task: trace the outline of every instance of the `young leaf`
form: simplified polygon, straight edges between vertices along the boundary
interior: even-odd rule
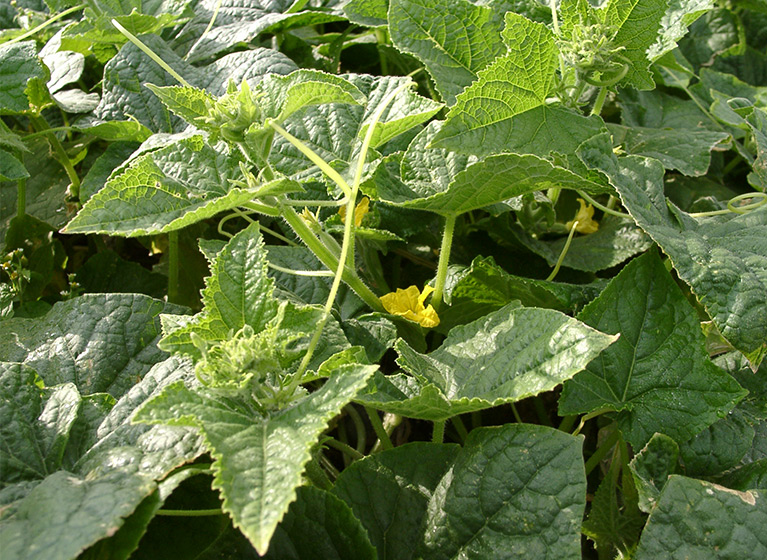
[[[354,463],[343,471],[336,482],[333,492],[347,503],[362,523],[375,547],[380,553],[380,560],[413,559],[422,536],[424,518],[428,504],[438,483],[459,452],[458,445],[412,442],[390,450],[375,454]]]
[[[581,439],[547,427],[522,424],[510,424],[500,427],[481,428],[472,431],[455,461],[433,493],[427,511],[422,544],[417,556],[426,560],[456,558],[530,558],[549,559],[574,558],[580,556],[580,528],[586,501],[586,481],[582,463]]]
[[[618,191],[625,206],[637,222],[669,256],[680,277],[687,282],[716,324],[723,336],[749,359],[755,369],[767,353],[767,253],[765,241],[767,237],[767,208],[761,208],[745,214],[732,214],[701,219],[694,218],[673,206],[668,206],[663,191],[663,168],[659,161],[635,156],[619,159],[609,156],[600,148],[592,151],[585,145],[579,156],[590,166],[604,171]],[[712,261],[718,266],[709,266]]]
[[[210,264],[211,276],[206,279],[206,286],[202,295],[204,310],[193,317],[184,327],[166,333],[159,346],[168,351],[200,356],[200,351],[192,344],[191,334],[195,333],[207,342],[224,341],[247,324],[259,333],[277,314],[279,305],[273,296],[274,281],[268,277],[266,255],[258,226],[254,224],[233,237]]]
[[[413,376],[382,376],[376,379],[376,391],[360,395],[362,400],[381,409],[413,417],[437,421],[459,414],[515,401],[550,390],[579,371],[600,352],[616,340],[556,311],[533,308],[520,308],[514,303],[471,323],[453,328],[442,346],[428,355],[418,353],[401,339],[394,345],[399,353],[398,364]]]
[[[655,432],[665,433],[678,441],[685,441],[726,413],[745,395],[745,391],[730,376],[709,362],[695,309],[689,305],[655,253],[649,253],[632,261],[611,282],[577,317],[585,323],[604,332],[620,334],[619,340],[589,364],[584,371],[565,384],[559,404],[559,412],[563,415],[595,411],[606,408],[617,412],[618,424],[626,440],[637,447],[645,444]]]
[[[437,90],[449,106],[454,105],[458,94],[477,78],[477,74],[505,50],[501,39],[499,23],[494,19],[492,9],[464,0],[413,1],[391,0],[388,13],[389,29],[394,45],[401,50],[413,55],[422,61],[433,78]]]
[[[234,523],[248,538],[261,556],[266,552],[275,529],[295,497],[305,465],[311,459],[310,450],[327,424],[364,386],[377,367],[354,364],[340,367],[321,388],[290,407],[259,417],[244,408],[233,408],[230,400],[211,393],[196,393],[179,383],[168,387],[157,397],[148,402],[136,415],[136,422],[197,427],[203,434],[214,458],[214,488],[219,489],[223,499],[223,509],[232,516]]]
[[[767,555],[767,547],[763,539],[764,520],[767,516],[767,504],[763,492],[754,490],[742,492],[725,488],[717,485],[672,474],[664,489],[642,535],[636,554],[637,560],[677,557],[755,558]]]

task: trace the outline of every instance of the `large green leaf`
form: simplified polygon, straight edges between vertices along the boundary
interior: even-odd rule
[[[626,440],[637,447],[645,444],[655,432],[664,433],[681,442],[690,438],[730,410],[746,393],[732,378],[709,361],[696,312],[687,301],[656,254],[648,253],[630,263],[615,277],[604,291],[579,314],[579,319],[599,330],[620,335],[619,340],[589,364],[584,371],[565,384],[559,404],[560,414],[573,414],[608,409],[617,412],[616,418]]]
[[[670,0],[666,11],[661,20],[657,38],[647,51],[648,60],[654,61],[676,47],[676,42],[686,34],[689,26],[698,18],[714,6],[713,0]]]
[[[743,492],[729,489],[713,484],[672,474],[664,489],[642,535],[636,554],[637,560],[647,560],[661,558],[713,558],[717,559],[760,558],[767,555],[767,546],[764,541],[764,527],[767,516],[767,504],[763,492],[753,490]]]
[[[392,0],[389,5],[388,17],[390,34],[396,47],[422,61],[433,78],[437,90],[448,105],[454,105],[458,94],[477,78],[477,73],[505,51],[500,33],[501,27],[495,19],[491,8],[477,5],[467,0],[444,0],[432,1]]]
[[[296,488],[301,484],[301,474],[310,458],[310,450],[327,424],[364,386],[377,367],[352,364],[337,369],[320,389],[287,408],[262,417],[243,407],[232,407],[232,400],[209,392],[196,392],[179,383],[167,387],[161,394],[150,401],[136,414],[135,421],[197,427],[204,435],[214,459],[214,487],[220,490],[223,500],[223,509],[232,516],[235,524],[248,538],[260,554],[265,554],[277,525],[296,496]]]
[[[453,328],[442,346],[428,355],[418,353],[401,339],[394,345],[399,353],[398,364],[413,376],[401,375],[376,378],[375,388],[359,398],[381,409],[417,418],[443,420],[455,415],[522,399],[551,389],[571,377],[616,339],[596,331],[554,310],[521,308],[512,303],[471,323]]]
[[[423,540],[418,556],[427,560],[455,558],[520,558],[555,559],[580,557],[580,528],[586,500],[586,480],[582,462],[581,439],[547,427],[521,424],[511,424],[506,426],[476,429],[470,433],[462,450],[432,495],[427,512]]]
[[[180,427],[151,427],[130,425],[130,418],[138,405],[169,382],[188,377],[191,372],[190,364],[172,358],[158,364],[116,402],[106,395],[81,396],[72,382],[42,390],[37,384],[35,370],[19,364],[5,364],[1,366],[4,387],[18,389],[18,394],[5,406],[19,406],[12,415],[13,423],[0,436],[4,453],[16,458],[12,465],[3,464],[1,485],[12,500],[5,502],[0,527],[0,549],[8,560],[32,560],[43,557],[53,560],[72,560],[92,544],[113,534],[121,528],[130,514],[157,488],[157,482],[178,466],[193,459],[203,451],[201,439],[191,429]],[[146,526],[131,527],[132,540],[137,541]],[[94,356],[99,353],[109,354],[108,345],[93,351]],[[92,373],[84,372],[81,381],[86,386]]]
[[[373,560],[377,558],[376,552],[359,520],[355,517],[350,508],[340,499],[328,492],[312,486],[304,486],[297,489],[297,500],[290,505],[288,511],[275,532],[269,550],[265,558],[277,560],[313,560],[317,558],[353,558],[361,560]]]
[[[416,551],[423,534],[423,520],[434,491],[444,474],[459,452],[459,447],[451,444],[436,444],[421,442],[412,442],[396,448],[373,455],[354,463],[343,471],[336,482],[333,492],[351,506],[355,515],[362,523],[379,554],[380,560],[411,559],[416,557]]]
[[[525,194],[554,187],[580,189],[597,194],[603,193],[610,189],[534,155],[526,154],[502,153],[479,159],[438,148],[430,148],[429,143],[448,125],[437,121],[429,124],[411,143],[404,155],[394,154],[384,159],[365,188],[373,197],[398,206],[426,210],[446,215],[457,215]]]
[[[30,109],[29,101],[26,94],[27,83],[32,79],[47,80],[47,73],[45,68],[37,57],[36,45],[34,41],[26,41],[19,43],[0,45],[0,58],[3,62],[0,72],[0,114],[8,114],[21,113]]]
[[[240,179],[242,175],[238,164],[242,156],[237,152],[230,152],[221,145],[213,147],[206,143],[201,136],[192,136],[135,158],[111,176],[103,188],[89,199],[77,215],[63,230],[67,233],[102,233],[114,235],[133,236],[152,234],[176,230],[247,202],[253,198],[253,193],[246,189],[235,187],[231,181]]]
[[[688,283],[725,338],[757,367],[767,352],[767,230],[767,207],[744,214],[732,214],[707,218],[696,218],[667,203],[663,190],[663,168],[659,161],[633,156],[619,159],[607,155],[602,148],[592,150],[585,146],[580,155],[586,163],[605,172],[618,191],[625,207],[637,222],[667,254],[681,278]]]
[[[155,363],[167,356],[155,346],[160,334],[159,314],[164,313],[180,313],[183,308],[138,294],[88,294],[72,300],[57,303],[46,316],[36,319],[14,318],[0,322],[0,360],[22,362],[34,369],[48,386],[71,382],[76,384],[78,391],[83,394],[107,392],[115,396],[121,395],[143,377]]]

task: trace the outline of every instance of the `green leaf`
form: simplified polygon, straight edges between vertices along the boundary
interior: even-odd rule
[[[673,206],[668,206],[663,191],[663,167],[658,161],[634,156],[619,159],[606,155],[602,148],[592,151],[585,147],[580,156],[587,164],[604,171],[618,191],[625,207],[637,222],[667,254],[681,278],[688,283],[725,338],[757,367],[767,352],[767,249],[764,244],[767,237],[767,207],[744,214],[732,214],[700,219],[692,217]]]
[[[184,327],[165,334],[159,346],[165,350],[199,356],[199,351],[192,342],[190,334],[195,333],[205,341],[212,342],[225,340],[248,324],[258,333],[277,315],[279,303],[273,298],[274,281],[268,277],[266,255],[257,223],[233,236],[211,263],[211,276],[206,279],[206,285],[202,297],[204,310],[193,317]]]
[[[342,7],[344,13],[350,22],[369,27],[382,27],[387,25],[388,0],[351,0]]]
[[[767,507],[763,493],[759,491],[740,492],[702,481],[672,475],[664,489],[642,535],[636,554],[637,560],[646,560],[658,558],[757,558],[767,555],[767,548],[763,540],[763,530]]]
[[[613,39],[614,44],[625,47],[620,54],[630,61],[630,68],[623,81],[638,89],[653,89],[655,85],[649,70],[648,49],[658,40],[661,22],[669,7],[669,0],[610,0],[604,12],[604,22],[618,29]]]
[[[362,400],[378,408],[412,417],[438,421],[469,411],[474,411],[518,400],[550,390],[579,371],[601,351],[616,339],[596,331],[556,311],[533,308],[521,308],[511,304],[471,323],[453,328],[442,346],[428,355],[418,353],[400,339],[394,346],[400,355],[396,362],[413,377],[401,375],[377,378],[375,390],[360,396]]]
[[[675,48],[678,40],[685,36],[690,25],[708,10],[714,7],[714,0],[670,0],[668,8],[661,19],[657,40],[647,49],[647,56],[649,60],[654,61]]]
[[[460,448],[456,445],[413,442],[365,458],[352,464],[341,473],[332,491],[347,503],[366,530],[374,546],[380,553],[379,560],[414,559],[423,531],[422,526],[429,502],[437,485],[458,454]]]
[[[0,182],[5,181],[15,181],[27,178],[31,176],[24,166],[22,162],[10,153],[4,150],[0,149]]]
[[[265,558],[270,559],[282,559],[309,560],[320,558],[353,558],[361,560],[373,560],[377,558],[376,552],[360,522],[345,503],[330,493],[312,486],[304,486],[297,489],[297,499],[290,506],[285,516],[277,528]]]
[[[498,309],[514,300],[519,300],[523,306],[549,308],[564,312],[577,310],[597,296],[604,286],[600,284],[587,284],[583,285],[546,281],[511,275],[496,264],[493,258],[476,257],[469,267],[461,275],[451,292],[450,307],[440,312],[440,325],[447,323],[451,325],[471,321]]]
[[[754,429],[743,414],[736,409],[729,413],[727,417],[719,420],[680,446],[680,450],[685,474],[698,478],[719,474],[737,465],[751,448],[755,434]]]
[[[745,46],[745,39],[739,17],[731,10],[724,8],[718,8],[710,11],[692,25],[686,37],[678,43],[680,51],[696,70],[702,66],[709,67],[717,57],[729,54],[741,54]]]
[[[625,261],[635,255],[647,250],[652,244],[652,240],[630,220],[605,215],[599,222],[599,230],[592,234],[575,236],[562,262],[563,266],[577,270],[592,272],[608,269]],[[512,224],[508,231],[527,248],[544,258],[551,267],[556,265],[566,242],[566,236],[555,240],[542,240],[533,237],[518,224]],[[491,229],[490,234],[495,235]]]
[[[205,0],[197,4],[195,17],[183,28],[174,41],[175,48],[187,53],[185,58],[192,63],[196,63],[213,58],[218,54],[239,44],[249,43],[263,33],[278,33],[288,31],[295,27],[313,26],[343,21],[342,12],[335,7],[318,11],[301,10],[305,4],[287,0],[281,0],[272,2],[245,0],[224,0],[220,2],[213,0]],[[212,20],[214,24],[208,32],[204,33]]]
[[[176,85],[161,87],[147,82],[146,87],[156,95],[169,110],[189,123],[195,124],[198,120],[208,115],[210,107],[215,101],[215,97],[202,89],[191,86],[180,86]]]
[[[713,481],[726,487],[735,490],[743,491],[756,489],[767,490],[767,459],[762,459],[746,464],[726,472],[719,476],[714,478]]]
[[[0,72],[0,115],[22,113],[30,109],[30,104],[26,94],[27,83],[34,78],[47,81],[48,76],[45,68],[37,57],[36,45],[34,41],[27,41],[18,43],[0,45],[0,58],[3,62]]]
[[[477,78],[477,73],[505,51],[500,35],[501,27],[489,7],[477,5],[466,0],[413,1],[391,0],[388,14],[389,30],[394,45],[402,51],[413,55],[423,63],[433,78],[437,90],[449,106],[455,104],[457,95]]]
[[[36,449],[56,451],[49,457],[47,471],[38,473],[33,484],[14,486],[19,491],[5,507],[0,526],[0,546],[7,560],[34,560],[41,556],[53,560],[70,560],[98,541],[112,535],[122,527],[126,520],[158,486],[156,482],[178,466],[193,459],[202,452],[201,440],[188,428],[132,426],[129,419],[138,405],[167,383],[190,375],[189,365],[171,359],[159,363],[112,407],[114,400],[80,396],[72,383],[45,389],[50,396],[42,408],[40,398],[25,399],[23,416],[31,420],[36,406],[40,412],[34,424],[34,436],[22,421],[16,425],[21,431],[3,442],[12,442],[11,455],[24,457],[24,446],[34,441]],[[31,396],[42,391],[25,366],[14,364],[9,366],[21,375],[20,395]],[[83,373],[81,380],[85,386],[92,374]],[[94,348],[92,355],[95,363],[99,363],[98,350]],[[37,438],[24,444],[19,435]],[[54,460],[61,455],[66,460],[63,465]],[[109,354],[108,346],[102,344],[101,352]],[[3,365],[4,381],[9,370]]]
[[[215,475],[213,486],[222,493],[224,511],[231,515],[235,524],[248,538],[260,554],[265,554],[277,525],[296,496],[296,488],[301,484],[301,474],[310,458],[310,450],[327,424],[365,385],[377,366],[350,365],[339,368],[321,388],[292,406],[263,417],[255,417],[251,411],[233,409],[228,399],[218,400],[215,396],[193,392],[180,383],[167,387],[163,393],[146,404],[135,416],[137,422],[199,427],[215,460],[213,467]]]
[[[13,318],[0,322],[0,360],[22,362],[34,369],[48,386],[73,382],[82,394],[107,392],[119,397],[145,375],[154,364],[167,356],[155,346],[159,336],[159,313],[180,313],[182,308],[137,294],[88,294],[69,301],[56,303],[48,314],[39,319]]]
[[[91,197],[76,216],[62,231],[69,233],[101,233],[126,236],[135,236],[160,233],[177,230],[245,203],[253,198],[253,193],[246,189],[234,187],[232,181],[242,178],[239,164],[241,157],[238,152],[230,152],[219,145],[213,147],[206,143],[201,136],[192,136],[134,158],[117,172],[112,174],[103,189]]]
[[[448,558],[526,558],[555,559],[580,557],[580,527],[585,505],[586,481],[582,462],[581,439],[546,427],[520,424],[472,430],[455,461],[435,490],[428,507],[422,544],[418,555],[426,560]]]
[[[746,393],[730,376],[709,362],[696,313],[687,301],[655,253],[647,253],[628,264],[594,300],[577,316],[585,323],[601,331],[620,335],[619,340],[589,364],[584,371],[565,384],[559,403],[559,414],[566,415],[607,409],[617,412],[616,419],[625,439],[636,447],[644,445],[655,432],[665,433],[678,441],[685,441],[727,413]]]
[[[729,137],[729,133],[690,129],[654,129],[608,125],[614,144],[622,146],[626,153],[650,157],[660,160],[666,169],[675,169],[688,176],[704,176],[708,170],[711,160],[711,151],[720,144],[724,143]]]
[[[72,384],[61,385],[49,391],[38,385],[39,379],[33,369],[23,364],[0,363],[0,394],[2,398],[0,409],[0,417],[7,419],[0,429],[0,446],[3,450],[0,460],[0,470],[3,486],[25,480],[43,479],[46,474],[56,471],[60,466],[71,428],[80,404],[80,396]]]
[[[80,186],[79,197],[81,203],[85,203],[90,197],[102,188],[103,188],[111,173],[130,157],[133,152],[139,148],[139,143],[135,142],[112,142],[100,156],[96,159],[86,175],[82,178],[82,182]]]
[[[354,171],[350,169],[358,155],[363,134],[367,127],[373,114],[378,110],[387,93],[406,83],[414,83],[410,78],[390,76],[376,77],[364,75],[346,75],[345,79],[362,92],[369,102],[363,107],[347,104],[331,104],[308,107],[285,121],[284,128],[307,145],[327,162],[336,162],[342,173],[348,173],[350,177]],[[441,105],[419,96],[409,89],[400,93],[384,113],[378,125],[378,132],[374,133],[374,147],[405,132],[430,118],[438,111]],[[323,174],[301,152],[281,136],[276,135],[270,157],[270,162],[276,170],[299,181],[322,180]]]
[[[629,465],[638,493],[639,498],[638,505],[640,509],[646,513],[651,512],[657,503],[658,498],[670,475],[676,472],[679,453],[679,446],[672,438],[660,433],[655,433],[641,450],[635,456]]]

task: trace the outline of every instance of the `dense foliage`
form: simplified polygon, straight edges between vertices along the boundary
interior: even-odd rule
[[[560,0],[85,0],[0,0],[0,447],[0,548],[4,559],[425,558],[767,558],[767,173],[767,2],[763,0]]]

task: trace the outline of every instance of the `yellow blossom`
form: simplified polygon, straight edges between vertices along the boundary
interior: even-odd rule
[[[424,327],[431,328],[439,325],[440,320],[431,304],[424,308],[424,302],[429,295],[434,291],[433,287],[426,285],[422,293],[416,286],[411,286],[406,289],[397,289],[397,291],[382,296],[380,300],[386,310],[390,313],[418,323]]]
[[[585,234],[595,233],[598,229],[599,225],[598,222],[592,219],[594,213],[594,209],[592,205],[586,205],[586,202],[579,197],[578,200],[580,207],[574,219],[566,223],[566,226],[569,230],[577,220],[578,223],[575,228],[577,232]]]
[[[357,205],[356,204],[354,215],[354,224],[356,227],[360,227],[362,223],[364,217],[369,211],[369,207],[370,201],[368,197],[363,197]],[[341,206],[338,213],[341,217],[341,219],[345,221],[346,215],[346,206]]]

